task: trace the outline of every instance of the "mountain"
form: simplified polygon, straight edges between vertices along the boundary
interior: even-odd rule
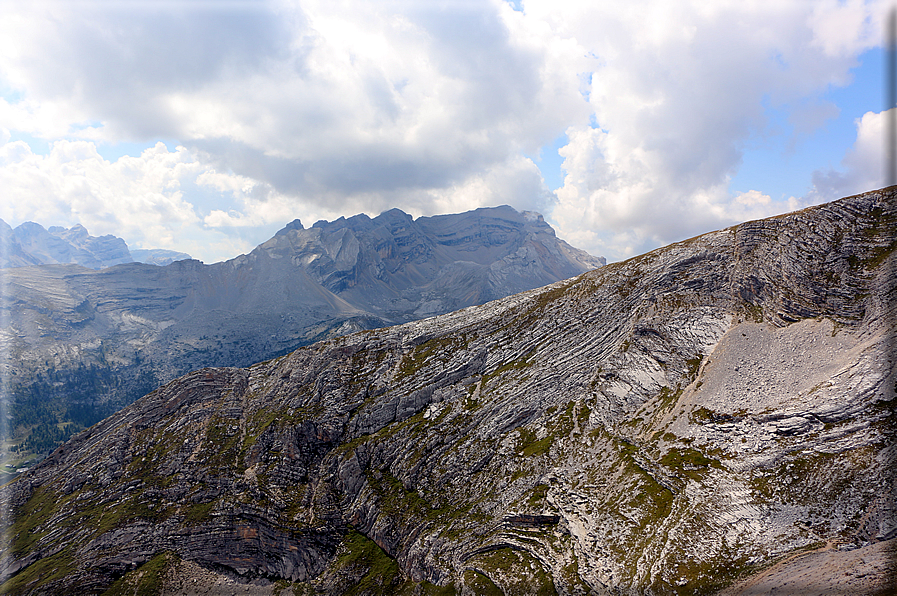
[[[75,264],[92,269],[100,269],[123,263],[139,262],[163,266],[178,260],[191,259],[190,254],[160,249],[141,249],[129,250],[124,240],[113,235],[91,236],[85,227],[79,224],[69,228],[54,225],[47,229],[33,222],[26,222],[13,229],[0,218],[0,268],[6,268],[48,264]]]
[[[5,292],[0,303],[0,314],[7,323],[0,331],[11,358],[7,365],[8,392],[15,397],[11,426],[24,453],[46,452],[62,440],[179,375],[204,366],[244,366],[280,355],[321,338],[400,323],[473,305],[576,275],[605,263],[561,241],[537,213],[519,213],[508,206],[416,219],[395,209],[372,219],[362,215],[330,222],[319,222],[307,230],[296,220],[247,255],[209,266],[194,260],[177,261],[161,268],[134,262],[92,271],[73,264],[4,269]],[[36,236],[39,226],[22,224]],[[14,459],[11,470],[24,466]],[[67,235],[83,238],[86,231]]]
[[[207,368],[178,378],[77,436],[0,491],[12,525],[0,557],[4,593],[139,593],[374,594],[707,594],[726,589],[728,594],[884,594],[895,585],[895,380],[897,186],[704,235],[534,290],[433,318],[333,338],[247,368]]]
[[[176,251],[160,249],[133,249],[129,251],[134,261],[153,265],[164,266],[180,260],[189,260],[193,258],[188,254]]]
[[[48,230],[33,222],[25,222],[14,229],[0,219],[0,239],[3,249],[0,253],[0,267],[18,267],[45,264],[76,264],[93,269],[98,269],[114,265],[133,261],[126,243],[120,238],[110,235],[98,237],[90,236],[86,228],[79,224],[67,229],[59,226],[52,226]]]

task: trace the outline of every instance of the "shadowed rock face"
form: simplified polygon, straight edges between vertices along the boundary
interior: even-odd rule
[[[830,547],[849,549],[895,537],[894,419],[895,375],[892,358],[895,311],[894,259],[897,204],[893,188],[705,235],[542,288],[434,318],[332,339],[244,369],[205,369],[177,379],[81,434],[1,491],[12,523],[0,561],[11,593],[58,593],[77,586],[100,592],[114,580],[139,582],[145,566],[169,560],[230,574],[231,581],[284,582],[326,594],[435,590],[434,584],[469,594],[496,588],[510,594],[707,594],[787,553]],[[818,574],[806,589],[826,594],[825,576]]]
[[[502,207],[416,220],[395,209],[373,219],[361,215],[304,229],[298,219],[249,254],[209,266],[194,260],[178,261],[164,267],[130,263],[95,271],[72,265],[48,265],[3,270],[4,290],[0,306],[5,324],[0,331],[11,355],[7,377],[24,413],[50,402],[61,414],[61,422],[86,419],[90,424],[179,375],[204,366],[244,366],[279,355],[317,340],[367,328],[382,327],[466,307],[577,275],[605,263],[556,239],[553,231],[538,215]],[[91,240],[83,226],[57,232],[60,238],[31,223],[37,234],[74,243]]]

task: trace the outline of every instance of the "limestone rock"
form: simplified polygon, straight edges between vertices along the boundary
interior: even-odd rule
[[[52,594],[86,588],[99,592],[117,580],[136,582],[165,556],[253,587],[266,580],[299,593],[376,593],[637,594],[711,593],[784,557],[808,551],[826,559],[895,539],[894,411],[895,253],[897,199],[894,187],[705,235],[564,281],[440,316],[331,339],[249,367],[204,369],[175,380],[75,437],[0,492],[13,523],[0,556],[5,581],[0,590],[20,594]],[[815,593],[832,593],[824,573],[808,574],[814,585],[776,570],[756,585],[770,581]],[[348,267],[358,245],[339,235],[327,257]],[[391,213],[387,222],[415,237],[408,220]],[[893,560],[866,566],[892,579]],[[298,243],[299,227],[283,235]]]
[[[58,423],[91,424],[182,373],[208,366],[244,366],[277,356],[320,339],[443,313],[565,279],[605,263],[559,240],[541,216],[502,207],[416,220],[396,209],[372,219],[364,215],[317,224],[306,230],[297,219],[249,254],[209,266],[195,260],[178,260],[164,267],[130,263],[93,271],[72,264],[4,269],[5,290],[0,302],[1,340],[9,347],[10,361],[1,363],[20,412],[48,407],[64,413]],[[43,245],[42,262],[77,263],[91,267],[117,255],[112,237],[92,238],[82,226],[48,232],[36,224],[24,224],[15,230],[31,233],[30,255]],[[91,263],[74,256],[94,249]]]

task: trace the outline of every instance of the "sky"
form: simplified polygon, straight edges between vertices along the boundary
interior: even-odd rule
[[[883,21],[893,2],[853,0],[447,0],[64,0],[0,1],[0,217],[13,227],[29,220],[48,226],[83,224],[94,235],[115,234],[134,247],[184,251],[208,263],[248,252],[296,217],[307,227],[316,221],[399,208],[417,217],[505,204],[542,213],[562,239],[613,262],[666,244],[747,220],[771,216],[883,186]]]

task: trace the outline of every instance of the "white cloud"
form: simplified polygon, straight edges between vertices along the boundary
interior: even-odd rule
[[[846,154],[841,162],[842,170],[827,169],[815,171],[812,179],[813,188],[807,197],[809,202],[816,204],[859,193],[868,190],[885,186],[883,169],[885,161],[884,152],[888,117],[897,119],[897,108],[882,113],[868,112],[856,122],[857,130],[857,137],[853,146]]]
[[[741,164],[743,146],[751,134],[765,127],[764,100],[782,108],[791,105],[796,134],[809,134],[833,116],[831,107],[816,99],[829,86],[845,82],[859,52],[879,34],[876,6],[859,2],[816,6],[812,3],[686,2],[599,3],[588,2],[556,4],[547,0],[531,0],[525,7],[565,33],[573,36],[595,56],[588,99],[594,114],[595,127],[575,126],[568,129],[569,144],[563,148],[565,183],[557,192],[560,203],[553,214],[565,236],[581,239],[585,248],[605,249],[613,259],[748,218],[787,210],[791,202],[749,203],[730,194],[727,184]],[[829,44],[817,43],[835,18],[850,26]]]
[[[95,143],[84,141],[56,141],[47,155],[35,154],[23,141],[11,141],[0,145],[0,185],[4,190],[4,200],[0,206],[0,216],[13,226],[26,221],[36,221],[46,226],[84,224],[93,235],[113,234],[125,238],[133,248],[168,248],[183,250],[205,260],[220,260],[250,249],[255,243],[229,237],[203,226],[194,204],[185,199],[182,187],[190,185],[208,186],[217,191],[211,199],[223,203],[245,203],[246,197],[238,189],[242,179],[232,180],[216,173],[197,161],[183,146],[170,153],[160,142],[137,157],[125,156],[112,163],[98,155]],[[270,223],[260,217],[256,224]],[[282,213],[278,213],[277,223],[282,223]]]
[[[734,196],[727,185],[740,166],[745,142],[767,126],[764,104],[784,110],[796,135],[809,135],[837,115],[837,107],[821,99],[826,88],[847,84],[859,53],[879,41],[882,2],[842,1],[647,0],[643,1],[525,0],[522,13],[501,0],[463,2],[264,0],[257,2],[45,2],[6,4],[0,11],[0,127],[56,142],[46,157],[7,140],[1,174],[20,197],[35,196],[34,205],[6,209],[50,225],[76,216],[95,233],[110,231],[132,240],[146,238],[191,252],[184,239],[220,258],[230,237],[243,251],[273,227],[298,216],[308,220],[398,207],[418,216],[502,203],[543,211],[569,241],[613,259],[748,218],[775,213],[801,201],[770,200],[763,188]],[[566,130],[565,183],[553,196],[528,158]],[[156,141],[174,138],[187,149],[154,149],[139,156],[105,163],[92,143]],[[819,174],[818,196],[875,178],[847,156],[848,174]]]

